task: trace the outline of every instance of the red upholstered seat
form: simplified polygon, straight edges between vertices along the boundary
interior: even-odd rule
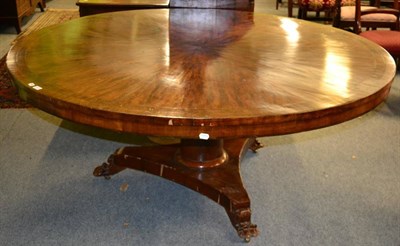
[[[392,56],[396,57],[400,57],[400,32],[398,31],[382,30],[379,30],[375,31],[368,31],[360,33],[360,36],[362,36],[376,43],[381,46],[389,52]]]
[[[301,0],[300,2],[299,0],[299,5],[304,8],[310,11],[322,11],[329,10],[333,9],[335,5],[335,1],[333,0]]]
[[[307,13],[311,11],[316,12],[316,16],[317,19],[326,20],[330,20],[332,19],[331,15],[335,10],[335,0],[297,0],[298,4],[298,18],[303,19],[308,19]],[[320,12],[324,12],[325,13],[325,17],[320,17]],[[311,17],[314,19],[316,17]]]

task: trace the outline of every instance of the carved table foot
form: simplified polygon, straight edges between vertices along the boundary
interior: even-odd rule
[[[153,174],[178,183],[206,196],[225,208],[230,219],[239,236],[248,242],[250,238],[258,235],[257,226],[251,223],[251,219],[250,200],[242,182],[239,168],[241,159],[244,157],[247,149],[254,145],[254,139],[217,140],[198,140],[182,139],[180,144],[156,146],[126,147],[117,150],[114,154],[109,157],[108,161],[94,170],[94,176],[103,176],[107,178],[127,168],[138,170]]]
[[[250,242],[251,237],[255,237],[259,235],[258,234],[257,225],[251,223],[251,212],[250,208],[243,208],[241,209],[232,209],[232,211],[227,211],[227,213],[239,236],[241,238],[246,242]]]
[[[253,139],[253,143],[251,144],[249,148],[250,148],[250,151],[251,149],[253,153],[256,153],[258,149],[263,148],[264,146],[263,144],[256,139]]]
[[[119,166],[115,164],[114,159],[115,155],[119,154],[117,150],[116,154],[111,155],[106,162],[99,166],[94,169],[93,174],[94,176],[98,177],[102,176],[106,179],[110,179],[111,177],[111,175],[113,175],[126,169],[126,167]]]

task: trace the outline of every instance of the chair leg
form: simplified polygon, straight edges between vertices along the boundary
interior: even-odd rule
[[[279,4],[282,4],[282,0],[276,0],[276,10],[278,10],[279,6]]]
[[[306,19],[307,13],[307,11],[303,8],[299,7],[298,9],[298,13],[297,18],[300,19]]]
[[[46,7],[45,0],[40,0],[42,1],[39,1],[38,5],[42,13],[43,11],[44,13],[44,8]]]
[[[303,12],[301,8],[299,6],[298,11],[297,19],[298,17],[298,19],[302,19],[302,12]]]
[[[300,18],[304,20],[308,19],[307,18],[307,10],[305,9],[304,8],[301,12],[301,16],[300,14],[301,17]]]
[[[14,25],[18,35],[20,33],[22,32],[21,23],[21,18],[17,18],[15,21]]]
[[[287,5],[288,3],[288,17],[293,17],[293,0],[288,0]]]

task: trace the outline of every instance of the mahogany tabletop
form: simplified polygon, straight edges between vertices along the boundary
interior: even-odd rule
[[[43,29],[20,39],[11,49],[7,58],[7,66],[23,98],[42,110],[76,122],[121,131],[141,134],[187,138],[198,138],[203,133],[211,139],[238,137],[253,137],[293,133],[333,125],[356,117],[374,108],[387,97],[396,69],[393,60],[387,52],[373,43],[354,34],[324,25],[288,18],[258,13],[211,9],[157,9],[127,11],[88,16]]]

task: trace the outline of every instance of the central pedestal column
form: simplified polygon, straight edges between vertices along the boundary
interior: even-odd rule
[[[227,162],[228,158],[227,154],[223,148],[223,140],[200,140],[186,139],[182,139],[180,148],[177,152],[175,157],[178,162],[188,167],[204,169],[202,168],[210,168],[218,166]]]

